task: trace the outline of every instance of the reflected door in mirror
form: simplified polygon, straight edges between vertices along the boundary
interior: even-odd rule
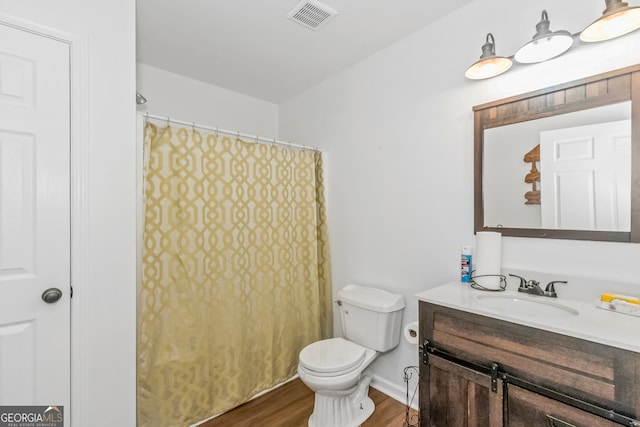
[[[541,219],[543,228],[560,229],[630,231],[631,137],[631,120],[618,121],[540,132],[541,162],[540,168],[544,177],[541,187]]]

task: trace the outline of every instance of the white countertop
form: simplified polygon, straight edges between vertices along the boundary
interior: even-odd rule
[[[587,340],[640,353],[640,317],[633,316],[602,309],[595,307],[595,300],[589,301],[565,298],[551,298],[540,296],[533,296],[517,292],[517,287],[508,286],[504,292],[489,292],[473,289],[468,283],[456,282],[451,282],[444,285],[421,292],[415,296],[418,300],[518,324]],[[509,296],[524,300],[536,300],[541,299],[547,302],[559,304],[578,311],[577,315],[562,317],[539,315],[516,314],[489,307],[481,303],[477,297],[482,295],[492,295]]]

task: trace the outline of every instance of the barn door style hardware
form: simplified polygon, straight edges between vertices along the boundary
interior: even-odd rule
[[[530,382],[510,373],[496,362],[491,362],[489,366],[474,363],[467,361],[435,347],[426,339],[421,347],[423,364],[428,365],[428,359],[427,355],[431,354],[455,364],[475,371],[486,375],[491,378],[491,392],[498,393],[498,380],[502,381],[507,390],[509,385],[517,386],[518,387],[590,413],[622,425],[632,427],[640,427],[640,420],[631,417],[620,413],[545,387]],[[565,427],[558,420],[552,425]]]

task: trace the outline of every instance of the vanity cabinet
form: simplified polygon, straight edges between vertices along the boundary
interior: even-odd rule
[[[491,392],[491,377],[434,355],[429,357],[429,364],[421,369],[428,369],[429,375],[428,393],[430,397],[428,405],[429,418],[425,418],[421,413],[421,426],[439,427],[446,426],[503,426],[502,390],[503,392],[502,381],[498,380],[497,393]],[[421,401],[420,409],[427,408]],[[424,392],[421,386],[420,395]]]
[[[421,356],[419,391],[421,426],[585,426],[640,426],[633,421],[640,418],[640,354],[626,350],[544,330],[420,301],[419,309]]]
[[[620,427],[620,425],[593,414],[513,385],[508,385],[508,398],[507,402],[508,412],[505,424],[511,427],[523,427],[540,426],[561,427],[584,426]]]

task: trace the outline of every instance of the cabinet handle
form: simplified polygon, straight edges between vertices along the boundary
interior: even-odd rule
[[[576,426],[567,422],[561,420],[552,416],[547,414],[547,418],[548,426],[551,427],[576,427]]]

